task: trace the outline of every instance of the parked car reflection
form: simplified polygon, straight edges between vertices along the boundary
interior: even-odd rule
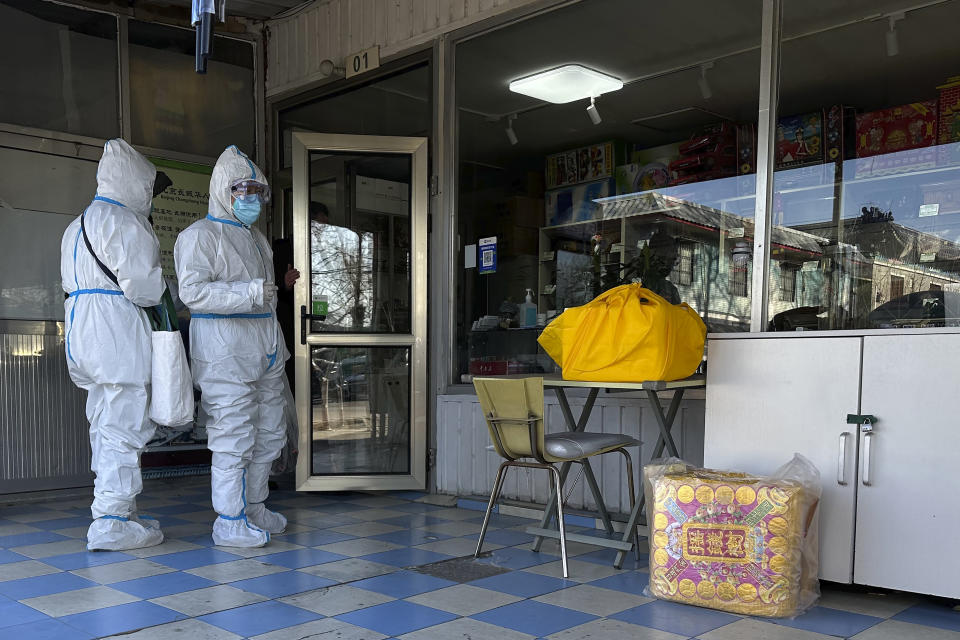
[[[960,326],[960,292],[937,290],[928,290],[912,293],[896,298],[878,307],[868,314],[867,318],[870,328],[895,328]]]
[[[805,306],[784,311],[774,315],[769,324],[769,331],[781,331],[816,330],[820,328],[820,317],[824,312],[821,308],[813,306]]]

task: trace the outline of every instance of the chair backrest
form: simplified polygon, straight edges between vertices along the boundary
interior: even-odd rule
[[[543,377],[509,378],[474,378],[474,384],[495,450],[504,458],[513,459],[531,457],[544,461],[544,404]]]

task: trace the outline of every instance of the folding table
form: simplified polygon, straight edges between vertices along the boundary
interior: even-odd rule
[[[595,382],[564,380],[558,374],[543,376],[545,387],[553,388],[556,393],[562,413],[569,431],[581,431],[585,429],[600,390],[605,389],[612,392],[644,391],[650,403],[659,428],[659,435],[652,454],[647,461],[662,457],[665,448],[670,456],[680,457],[671,433],[672,427],[686,389],[705,388],[705,376],[698,375],[678,381],[608,382]],[[644,488],[641,475],[640,489],[621,539],[607,539],[567,532],[567,540],[618,550],[613,566],[620,568],[626,553],[634,549],[632,532],[639,522],[644,505]],[[555,514],[556,495],[549,500],[539,527],[527,527],[526,532],[536,536],[533,549],[538,552],[544,538],[559,539],[559,530],[545,528]],[[608,534],[615,532],[595,477],[589,465],[584,464],[583,472],[598,508],[600,517]],[[575,419],[565,393],[565,388],[587,388],[589,392],[579,418]],[[661,403],[659,394],[665,391],[674,392],[666,413]],[[571,463],[562,463],[560,470],[561,482],[565,482]],[[641,459],[640,468],[644,465]]]

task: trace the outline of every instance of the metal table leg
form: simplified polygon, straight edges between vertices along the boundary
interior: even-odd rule
[[[659,456],[663,451],[663,446],[665,443],[670,456],[679,457],[679,453],[671,433],[672,425],[679,408],[683,395],[683,389],[679,388],[675,392],[666,416],[664,416],[657,392],[652,390],[647,390],[647,395],[650,402],[654,409],[654,415],[657,420],[660,431],[657,445],[659,448],[653,459]]]
[[[591,388],[578,420],[574,419],[572,411],[563,388],[558,386],[554,388],[568,430],[579,432],[585,429],[599,392],[599,388]],[[557,492],[552,492],[539,526],[540,529],[545,529],[554,515],[556,507]],[[562,492],[562,487],[565,482],[572,462],[563,462],[559,470],[560,478],[560,484],[556,490]],[[595,486],[596,482],[595,477],[591,489],[594,494],[595,499],[599,505],[603,504],[599,491]],[[535,536],[533,551],[539,551],[543,541],[543,536]],[[606,514],[605,525],[609,518],[609,514]],[[585,471],[590,467],[585,467]]]
[[[581,463],[585,478],[594,496],[596,505],[607,533],[611,535],[614,531],[610,516],[605,506],[604,501],[590,463],[588,458],[584,458]]]
[[[660,430],[651,460],[658,459],[666,447],[670,456],[679,457],[679,453],[671,433],[673,424],[682,400],[684,388],[676,388],[672,400],[665,416],[657,392],[653,390],[647,390],[647,395],[649,399]],[[641,479],[641,483],[637,498],[624,531],[623,542],[629,541],[639,522],[645,501],[645,485]],[[620,569],[627,551],[617,550],[614,566]],[[639,549],[635,550],[639,553]]]

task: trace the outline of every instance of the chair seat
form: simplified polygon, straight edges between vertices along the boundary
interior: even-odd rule
[[[551,457],[563,460],[573,460],[608,452],[619,448],[640,445],[640,441],[628,436],[620,434],[584,432],[562,432],[564,433],[546,434],[544,438],[546,453]]]

